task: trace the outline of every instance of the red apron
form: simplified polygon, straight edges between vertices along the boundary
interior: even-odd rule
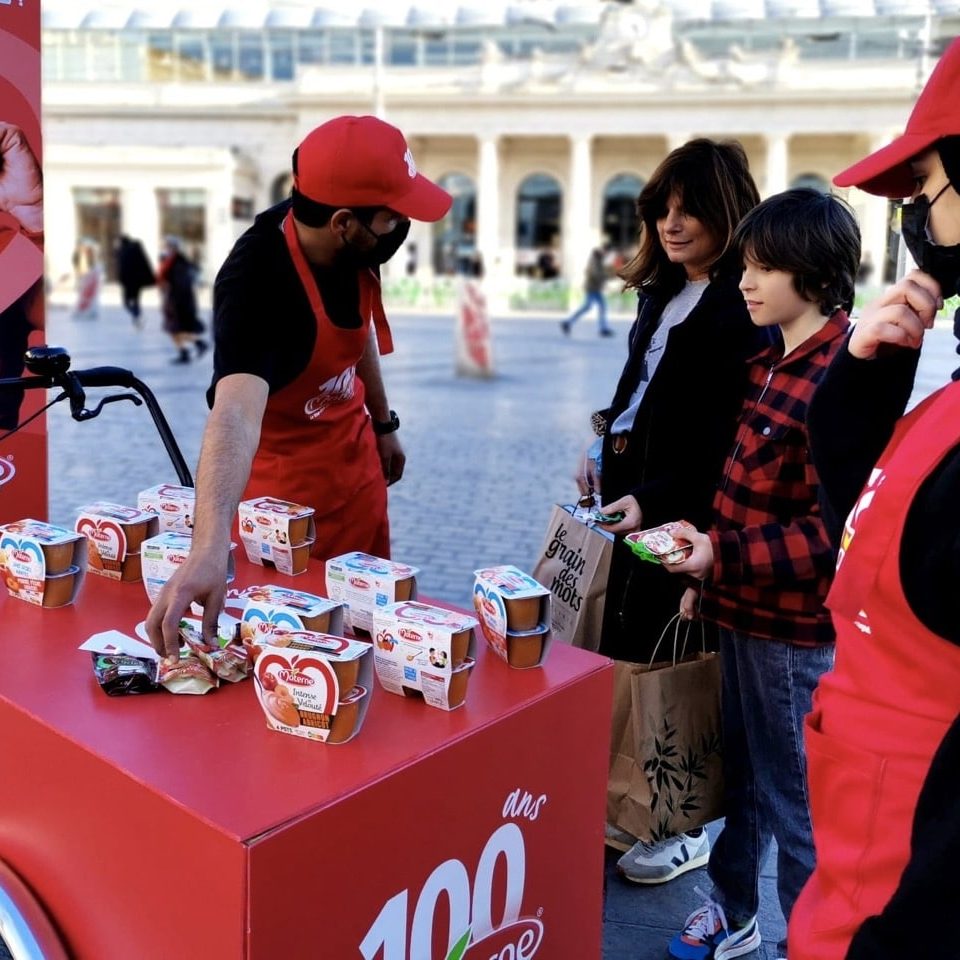
[[[372,428],[364,406],[365,389],[355,370],[367,343],[371,318],[375,322],[382,353],[391,352],[392,343],[381,303],[379,282],[370,270],[359,272],[361,327],[350,330],[335,326],[327,315],[315,280],[299,244],[290,215],[283,223],[284,237],[316,319],[316,336],[313,351],[305,369],[296,379],[269,397],[262,424],[261,437],[243,499],[269,495],[314,507],[317,532],[311,555],[321,560],[357,549],[384,558],[390,558],[386,488]]]
[[[960,383],[945,387],[903,418],[846,523],[836,578],[827,600],[837,632],[836,667],[821,679],[805,729],[811,811],[817,858],[816,868],[794,907],[789,926],[789,960],[843,960],[855,931],[868,916],[880,913],[896,889],[909,856],[914,810],[933,755],[960,710],[960,648],[926,629],[911,611],[904,596],[899,571],[902,531],[917,490],[956,442],[960,418]]]

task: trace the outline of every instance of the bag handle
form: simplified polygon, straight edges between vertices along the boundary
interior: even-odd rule
[[[668,620],[652,652],[648,667],[652,667],[661,644],[673,626],[673,651],[672,666],[676,666],[678,662],[677,651],[681,621],[681,615],[679,611]],[[692,621],[686,620],[685,625],[685,631],[680,653],[679,661],[683,660],[686,655],[687,646]],[[701,631],[701,643],[702,653],[706,653],[705,631],[701,619],[700,623]]]

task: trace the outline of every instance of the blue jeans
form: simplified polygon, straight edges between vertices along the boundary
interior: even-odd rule
[[[709,873],[714,885],[713,897],[722,904],[732,923],[739,925],[755,915],[759,907],[759,876],[773,836],[778,843],[777,884],[781,908],[787,921],[801,889],[814,868],[815,857],[809,809],[802,721],[810,710],[812,693],[821,675],[833,667],[834,645],[806,648],[720,629],[726,822],[710,854]]]
[[[602,330],[608,329],[606,310],[607,310],[605,297],[602,292],[586,292],[584,302],[578,310],[567,319],[566,324],[569,328],[584,314],[590,310],[591,306],[596,305],[599,312],[599,329]]]

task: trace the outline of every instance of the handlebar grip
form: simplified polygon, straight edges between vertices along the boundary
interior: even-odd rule
[[[117,367],[104,366],[82,370],[72,370],[71,372],[83,387],[121,387],[132,388],[136,379],[131,371]]]

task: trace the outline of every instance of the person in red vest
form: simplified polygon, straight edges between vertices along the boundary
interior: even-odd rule
[[[396,435],[399,419],[389,407],[378,360],[393,347],[381,300],[379,268],[405,241],[411,220],[437,221],[451,208],[452,196],[419,173],[401,131],[374,117],[341,116],[309,132],[293,154],[293,197],[260,214],[251,228],[240,237],[217,276],[214,289],[214,376],[207,398],[212,408],[205,431],[198,471],[193,545],[189,557],[155,602],[146,624],[156,650],[172,657],[179,652],[178,621],[193,600],[204,605],[204,632],[211,638],[224,595],[231,528],[240,499],[271,496],[314,507],[317,532],[311,555],[322,560],[354,549],[389,558],[389,533],[386,486],[401,478],[406,460]]]
[[[835,669],[822,678],[806,721],[809,790],[817,864],[790,917],[789,960],[854,960],[960,956],[949,919],[956,907],[956,867],[960,846],[960,624],[955,602],[960,566],[960,382],[949,383],[901,417],[911,392],[921,343],[944,299],[957,293],[960,276],[960,41],[952,42],[919,96],[903,135],[837,176],[833,182],[891,198],[912,197],[902,209],[902,236],[920,270],[912,272],[864,310],[847,343],[823,378],[809,410],[810,449],[820,478],[823,514],[838,546],[837,573],[827,601],[837,633]]]

